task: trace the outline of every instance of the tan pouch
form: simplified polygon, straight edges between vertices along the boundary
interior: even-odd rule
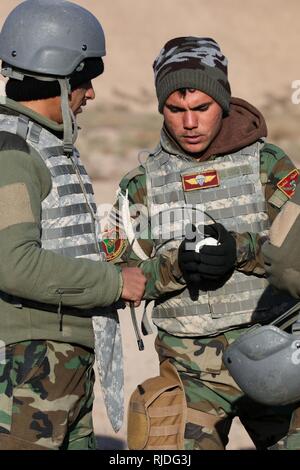
[[[21,450],[52,450],[54,449],[47,448],[45,447],[34,443],[28,442],[17,437],[13,436],[9,434],[0,433],[0,450],[12,450],[16,451]]]
[[[184,435],[186,420],[187,408],[183,386],[177,371],[173,365],[167,360],[160,365],[160,376],[150,378],[138,386],[131,396],[129,404],[128,415],[128,445],[129,449],[134,450],[150,449],[173,450],[184,449]]]

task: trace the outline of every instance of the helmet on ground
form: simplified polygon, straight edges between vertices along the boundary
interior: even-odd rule
[[[253,327],[247,332],[243,334],[226,349],[223,358],[223,362],[243,392],[244,392],[254,400],[265,405],[284,405],[295,402],[300,400],[300,334],[290,334],[272,325]]]

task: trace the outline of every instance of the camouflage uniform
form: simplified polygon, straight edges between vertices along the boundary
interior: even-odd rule
[[[247,329],[236,329],[215,337],[183,338],[178,338],[159,329],[155,344],[160,360],[170,358],[179,373],[185,389],[188,409],[200,411],[203,424],[199,425],[199,418],[194,422],[192,413],[188,413],[188,417],[185,432],[185,448],[197,450],[223,450],[228,442],[228,437],[233,417],[238,416],[257,449],[266,449],[283,439],[286,444],[286,448],[299,449],[300,439],[299,433],[292,421],[290,426],[292,411],[296,408],[293,420],[295,422],[298,413],[297,406],[266,407],[253,401],[242,392],[232,378],[222,362],[222,355],[224,348]]]
[[[2,405],[0,416],[0,449],[31,450],[59,449],[70,450],[86,450],[95,448],[95,440],[93,432],[92,417],[94,374],[93,368],[94,360],[94,354],[92,350],[74,345],[50,341],[40,341],[36,340],[17,343],[6,347],[6,363],[0,365],[0,401]]]
[[[184,384],[189,413],[185,433],[185,448],[190,449],[225,449],[231,422],[234,416],[239,416],[257,448],[269,448],[286,436],[287,448],[300,448],[296,442],[294,417],[290,427],[292,412],[297,406],[274,408],[261,406],[245,397],[222,364],[222,350],[258,318],[246,322],[246,325],[237,325],[214,335],[199,334],[192,337],[171,334],[167,327],[158,328],[158,335],[156,339],[156,347],[160,361],[170,358],[177,369]],[[171,299],[186,287],[178,265],[176,247],[155,256],[156,245],[150,229],[145,222],[138,243],[146,257],[139,256],[140,250],[126,240],[106,240],[106,245],[115,244],[119,249],[110,254],[110,259],[116,263],[127,263],[131,265],[139,265],[148,279],[145,295],[146,300],[155,300],[158,305],[163,304],[165,300]],[[282,180],[285,184],[295,167],[282,150],[268,142],[260,149],[260,179],[263,189],[270,224],[289,198],[282,187]],[[267,234],[245,232],[234,234],[237,242],[237,255],[236,270],[247,275],[265,276],[261,247],[268,238]],[[145,168],[141,165],[124,177],[120,184],[121,198],[127,195],[130,205],[141,204],[147,207],[149,203]],[[186,158],[183,151],[169,137],[167,132],[163,128],[159,148],[181,158]],[[118,201],[111,216],[111,224],[117,223],[116,233],[123,233]],[[215,154],[207,158],[213,164]],[[198,419],[193,419],[196,411]],[[203,425],[198,424],[202,420]],[[171,153],[170,147],[174,149]]]
[[[0,252],[3,269],[0,274],[1,340],[5,353],[0,363],[0,449],[34,448],[59,449],[94,448],[93,424],[91,419],[94,377],[93,368],[95,348],[106,407],[115,427],[121,426],[123,407],[123,385],[122,354],[117,313],[111,305],[120,298],[122,283],[119,269],[107,263],[99,245],[95,227],[96,209],[91,183],[75,149],[71,158],[63,154],[61,126],[9,99],[2,99],[0,110],[1,169],[0,184],[1,199]]]
[[[120,428],[123,416],[123,377],[121,341],[117,307],[123,287],[122,274],[117,267],[107,263],[99,241],[98,219],[92,184],[75,146],[77,131],[76,117],[85,101],[95,99],[92,81],[104,72],[103,58],[106,54],[105,37],[101,23],[91,12],[70,1],[28,0],[13,8],[5,20],[0,33],[1,74],[7,78],[6,96],[0,96],[0,320],[1,326],[0,345],[7,356],[1,359],[0,422],[0,449],[65,448],[94,448],[94,442],[91,418],[94,352],[107,413],[116,431]],[[15,51],[10,51],[13,43]]]
[[[300,195],[298,186],[293,196],[276,218],[270,229],[270,241],[263,246],[263,252],[265,260],[265,265],[269,282],[274,286],[282,290],[289,292],[294,298],[299,299],[300,273],[299,264],[299,253],[298,244],[300,224],[299,214],[300,212]]]

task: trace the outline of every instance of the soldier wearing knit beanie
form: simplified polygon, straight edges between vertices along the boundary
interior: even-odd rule
[[[273,383],[274,374],[270,374],[270,393],[263,393],[268,385],[259,380],[263,375],[246,354],[246,328],[258,322],[269,323],[294,304],[295,300],[269,286],[262,263],[262,252],[267,244],[268,227],[300,182],[299,173],[283,150],[266,141],[267,129],[264,117],[253,105],[240,98],[232,98],[227,73],[227,60],[214,40],[209,38],[181,37],[168,41],[154,62],[155,83],[160,112],[164,117],[159,143],[139,165],[120,181],[119,205],[123,219],[122,228],[129,226],[132,214],[143,214],[138,221],[138,227],[149,227],[147,239],[138,232],[135,240],[132,234],[137,224],[137,216],[132,218],[132,230],[128,230],[128,241],[122,253],[117,249],[111,258],[141,266],[148,279],[145,294],[146,301],[155,300],[151,318],[157,329],[155,347],[159,357],[160,377],[146,380],[132,395],[129,408],[128,443],[129,449],[225,450],[232,418],[238,415],[257,449],[300,449],[299,412],[299,396],[283,382]],[[282,260],[287,258],[285,249],[284,256],[274,254],[273,264],[264,267],[277,277],[275,285],[299,292],[299,282],[278,278]],[[146,394],[160,399],[149,401],[148,415],[155,416],[155,420],[149,420],[146,427],[138,412],[144,406]],[[236,350],[230,361],[222,363],[223,351],[236,339]],[[262,366],[268,377],[268,360],[272,372],[276,359],[269,350]],[[271,400],[278,405],[279,397],[298,400],[291,406],[270,406]],[[173,387],[177,384],[175,412],[168,385]],[[282,271],[288,272],[294,266],[285,262]],[[146,207],[144,211],[138,210],[142,200]],[[276,372],[282,375],[284,371],[277,367]],[[109,227],[116,233],[119,227]],[[145,331],[150,326],[144,321]]]
[[[153,65],[155,79],[156,91],[159,103],[159,110],[161,114],[166,100],[171,93],[181,88],[192,88],[200,90],[210,96],[219,103],[226,115],[229,111],[229,104],[231,95],[231,91],[227,76],[227,60],[221,51],[217,42],[210,38],[184,37],[180,37],[168,41],[156,59]]]

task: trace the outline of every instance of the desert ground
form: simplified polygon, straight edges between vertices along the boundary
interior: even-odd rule
[[[300,153],[300,134],[299,130],[300,104],[293,103],[292,98],[296,79],[300,81],[299,56],[300,44],[299,25],[300,5],[299,0],[252,0],[248,3],[237,0],[119,0],[79,0],[75,2],[90,9],[102,21],[107,41],[107,55],[105,59],[105,73],[95,80],[96,99],[80,118],[81,128],[78,143],[84,161],[93,180],[98,204],[113,203],[120,178],[138,164],[137,155],[140,150],[154,147],[158,138],[162,120],[158,114],[151,66],[155,57],[166,41],[177,36],[193,35],[211,37],[217,40],[229,60],[229,78],[234,96],[242,97],[261,109],[265,116],[269,127],[269,140],[285,149],[294,160],[298,160]],[[157,374],[158,364],[153,345],[155,334],[145,338],[145,351],[138,352],[128,310],[120,313],[124,350],[126,407],[129,396],[137,384],[149,377]],[[94,417],[99,449],[126,449],[126,422],[118,434],[114,434],[105,413],[100,389],[97,383]],[[228,449],[249,449],[254,447],[237,420],[231,430]],[[14,0],[0,0],[0,23],[10,10],[21,2]]]

